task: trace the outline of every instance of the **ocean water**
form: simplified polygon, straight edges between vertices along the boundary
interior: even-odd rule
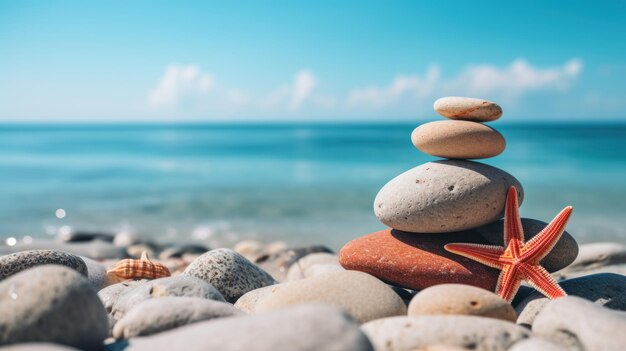
[[[115,232],[126,230],[163,242],[196,241],[212,246],[231,245],[240,239],[284,240],[293,245],[318,243],[337,248],[352,238],[384,228],[375,218],[372,208],[375,195],[386,182],[402,172],[434,158],[419,152],[410,143],[410,133],[417,123],[405,124],[287,125],[56,125],[0,125],[0,239],[30,237],[36,239],[71,230]],[[511,125],[494,123],[507,140],[507,150],[498,157],[481,161],[503,169],[518,178],[525,188],[526,197],[521,210],[522,216],[549,221],[566,205],[574,205],[574,213],[567,230],[581,242],[604,241],[626,242],[626,125]],[[63,209],[65,216],[57,216],[58,209]]]

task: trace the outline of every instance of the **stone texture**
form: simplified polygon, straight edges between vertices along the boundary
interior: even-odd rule
[[[233,306],[244,312],[249,313],[255,313],[257,304],[263,299],[277,291],[279,289],[285,286],[288,283],[281,283],[272,285],[256,289],[248,292],[239,298]]]
[[[24,251],[11,254],[0,257],[0,281],[8,277],[27,269],[37,266],[52,264],[61,265],[75,270],[83,275],[87,276],[87,267],[85,263],[80,257],[64,252],[49,250],[32,250],[28,251]]]
[[[97,260],[115,258],[115,259],[128,257],[126,250],[122,247],[115,247],[112,243],[100,240],[95,240],[84,242],[59,242],[42,239],[38,239],[28,244],[18,244],[14,246],[0,246],[0,255],[5,255],[22,251],[35,250],[49,250],[60,251],[76,255],[88,257]]]
[[[435,101],[434,106],[434,110],[442,116],[452,119],[469,120],[479,122],[487,122],[496,120],[501,117],[502,113],[501,107],[495,103],[487,100],[465,97],[444,97]]]
[[[277,283],[269,274],[249,261],[241,255],[229,249],[215,249],[202,255],[195,260],[187,267],[183,273],[184,275],[196,277],[205,281],[216,287],[222,294],[227,301],[233,303],[241,296],[249,291],[262,287]]]
[[[87,277],[90,283],[94,289],[99,290],[105,287],[110,284],[107,278],[106,268],[100,263],[86,257],[80,257],[86,265],[87,269]]]
[[[517,318],[515,311],[512,306],[497,295],[490,291],[467,285],[455,284],[443,284],[430,287],[419,292],[411,301],[408,308],[408,316],[429,315],[472,315],[492,318],[515,322]]]
[[[107,315],[95,291],[85,277],[74,270],[63,266],[47,265],[22,271],[0,282],[0,305],[3,311],[0,315],[0,344],[8,344],[30,342],[49,342],[72,346],[83,349],[95,349],[100,347],[108,332]]]
[[[114,305],[120,296],[133,289],[143,283],[148,281],[146,280],[129,280],[119,283],[110,285],[102,289],[97,293],[104,306],[107,313],[111,313]]]
[[[554,343],[545,339],[537,337],[531,337],[531,338],[523,340],[513,345],[508,351],[569,351],[565,348],[562,345]]]
[[[533,325],[533,332],[537,335],[550,339],[561,344],[568,350],[623,350],[626,343],[626,313],[614,311],[577,297],[563,297],[550,302],[537,317]]]
[[[418,127],[412,132],[411,137],[412,142],[415,147],[426,154],[438,157],[454,159],[480,159],[493,157],[502,153],[506,146],[505,138],[496,130],[483,124],[469,121],[454,121],[446,120],[444,121],[436,121],[423,124]]]
[[[224,297],[215,287],[203,280],[189,276],[176,276],[174,277],[166,277],[148,281],[143,283],[119,296],[118,300],[113,304],[112,315],[118,320],[125,316],[127,312],[140,303],[150,299],[170,296],[195,297],[219,301],[224,301]]]
[[[255,261],[256,264],[270,274],[275,279],[280,282],[287,281],[287,274],[288,270],[295,262],[308,255],[316,253],[332,253],[332,250],[324,246],[318,245],[294,248],[287,248],[269,252],[258,257]]]
[[[119,339],[150,335],[193,323],[212,319],[242,315],[243,313],[232,305],[224,302],[217,301],[200,298],[186,297],[162,297],[164,298],[146,300],[136,306],[117,322],[113,330],[113,337]]]
[[[530,336],[530,332],[524,328],[508,322],[487,318],[472,316],[403,316],[374,320],[363,325],[362,329],[374,346],[377,351],[411,350],[428,349],[431,345],[457,347],[465,348],[469,350],[488,351],[506,350],[513,344]]]
[[[344,312],[338,309],[322,305],[307,305],[270,313],[244,317],[230,318],[198,323],[148,337],[131,339],[125,351],[161,351],[177,349],[189,351],[202,351],[206,350],[235,351],[244,350],[267,351],[285,350],[296,351],[314,351],[318,350],[335,351],[368,351],[373,350],[369,341],[359,329],[357,324]]]
[[[281,309],[288,306],[306,303],[323,303],[342,308],[351,314],[355,319],[361,323],[380,318],[391,316],[406,314],[406,306],[400,297],[390,288],[385,284],[371,275],[354,271],[342,271],[324,274],[305,279],[287,283],[260,300],[255,307],[257,312]]]
[[[377,194],[374,204],[374,211],[377,217],[383,224],[398,230],[419,233],[444,233],[472,229],[492,222],[503,217],[507,189],[512,185],[517,188],[521,204],[523,197],[522,185],[511,175],[497,168],[484,164],[462,160],[443,160],[423,164],[399,175],[387,183]]]
[[[626,276],[607,273],[602,274],[597,274],[566,280],[559,283],[568,295],[577,296],[592,301],[599,305],[612,309],[626,311]],[[533,325],[535,318],[545,307],[551,301],[536,291],[529,295],[515,307],[519,317],[516,323],[524,325]]]
[[[305,256],[293,263],[289,268],[287,272],[287,281],[292,281],[305,278],[311,274],[307,272],[312,266],[323,264],[329,264],[339,266],[338,255],[325,252],[320,252],[318,253],[313,253]]]

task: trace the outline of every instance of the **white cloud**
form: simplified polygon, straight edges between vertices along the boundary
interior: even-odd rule
[[[290,110],[299,110],[306,102],[316,102],[320,101],[323,105],[328,103],[328,99],[319,97],[314,94],[318,81],[317,77],[313,73],[307,69],[302,69],[296,73],[291,84],[286,84],[275,90],[268,93],[259,100],[259,105],[266,108],[283,108],[287,105]]]
[[[166,68],[165,72],[154,89],[149,93],[148,100],[148,105],[155,108],[170,107],[175,107],[189,97],[200,95],[207,93],[213,85],[214,80],[211,74],[201,72],[197,66],[193,65],[186,65],[184,66],[172,64]]]
[[[306,70],[300,70],[296,75],[294,79],[292,96],[291,99],[291,107],[294,109],[298,109],[311,95],[317,84],[317,79],[310,71]]]

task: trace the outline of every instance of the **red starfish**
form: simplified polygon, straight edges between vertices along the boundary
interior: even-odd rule
[[[517,191],[513,185],[508,190],[505,208],[504,229],[504,243],[506,247],[475,244],[448,244],[444,246],[446,250],[466,257],[484,264],[502,270],[496,286],[496,293],[510,303],[521,285],[521,281],[525,280],[537,290],[551,299],[567,295],[565,291],[559,286],[554,278],[539,263],[552,249],[561,236],[572,212],[571,205],[565,208],[540,232],[525,244],[524,235],[518,209]]]

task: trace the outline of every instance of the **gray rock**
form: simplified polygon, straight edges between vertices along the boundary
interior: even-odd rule
[[[56,236],[57,241],[68,242],[85,242],[89,241],[98,240],[109,242],[113,242],[113,234],[97,232],[73,231],[68,232],[64,232],[60,233]]]
[[[604,242],[596,243],[585,244],[581,246],[578,256],[568,269],[571,270],[590,269],[599,267],[626,263],[626,245],[618,243]]]
[[[84,277],[74,270],[63,266],[47,265],[30,269],[11,276],[0,283],[0,304],[4,312],[0,314],[0,344],[7,344],[42,341],[62,344],[85,349],[95,349],[100,347],[108,332],[107,317],[106,312],[95,291]]]
[[[249,261],[241,255],[230,249],[215,249],[204,254],[193,261],[184,271],[183,275],[195,277],[203,280],[211,284],[218,289],[227,301],[233,303],[241,296],[249,291],[262,287],[275,284],[276,282],[269,274]]]
[[[405,172],[390,181],[379,191],[374,203],[374,211],[378,219],[384,224],[398,230],[419,233],[441,233],[459,231],[475,228],[502,218],[507,190],[512,185],[517,188],[521,205],[523,198],[523,189],[520,183],[511,175],[497,168],[482,163],[460,160],[443,160],[423,164]]]
[[[210,300],[201,298],[183,297],[164,297],[157,299],[150,299],[139,304],[127,313],[123,318],[118,321],[113,330],[113,337],[117,339],[128,338],[139,336],[145,336],[154,334],[189,324],[212,319],[242,315],[242,312],[229,303]]]
[[[189,297],[194,297],[220,301],[224,301],[222,294],[213,286],[209,283],[197,278],[189,276],[176,276],[174,277],[166,277],[148,281],[122,294],[112,306],[112,315],[118,320],[125,316],[126,313],[140,303],[150,299],[170,296]]]
[[[129,280],[111,285],[102,289],[97,293],[104,306],[107,313],[112,313],[113,306],[117,301],[120,296],[140,285],[148,280]]]
[[[325,305],[307,305],[271,313],[201,322],[148,337],[130,339],[127,351],[161,351],[177,349],[189,351],[217,350],[224,351],[254,350],[259,351],[274,351],[279,350],[302,351],[324,350],[329,351],[367,351],[372,350],[371,344],[352,319],[342,311]]]
[[[287,283],[260,300],[255,307],[257,312],[281,309],[293,305],[308,303],[324,303],[342,308],[352,315],[358,322],[363,323],[372,320],[385,317],[406,314],[406,306],[403,301],[393,290],[380,280],[366,273],[355,271],[343,271],[329,273]]]
[[[75,270],[83,275],[87,276],[87,267],[85,263],[80,257],[64,252],[49,250],[30,250],[11,254],[0,257],[0,281],[24,270],[37,266],[52,264],[61,265]]]
[[[556,272],[566,267],[574,262],[578,254],[579,247],[576,241],[566,230],[549,254],[539,262],[550,272]],[[503,237],[504,221],[501,219],[497,221],[475,229],[476,231],[486,239],[490,244],[494,245],[503,246]],[[528,241],[546,227],[548,223],[538,220],[527,218],[522,218],[522,223],[525,240]]]
[[[50,250],[61,251],[98,260],[115,258],[115,259],[128,257],[125,249],[121,247],[115,247],[112,243],[100,240],[96,240],[85,242],[78,242],[72,243],[58,242],[47,240],[42,240],[38,239],[29,244],[18,244],[14,246],[0,247],[0,255],[4,255],[17,252],[31,250]]]
[[[289,269],[295,262],[308,255],[316,253],[332,253],[332,250],[324,246],[316,245],[315,246],[311,246],[296,248],[289,248],[267,253],[267,254],[259,256],[255,261],[257,265],[266,271],[274,278],[280,282],[287,281],[287,273]]]
[[[202,245],[184,244],[186,245],[174,245],[169,247],[162,251],[159,255],[159,259],[164,260],[174,258],[180,258],[184,256],[182,255],[189,254],[202,254],[210,250]]]
[[[537,351],[569,351],[559,344],[554,343],[545,339],[540,338],[536,337],[531,337],[531,338],[523,340],[513,345],[508,351],[530,351],[528,350]]]
[[[24,343],[20,344],[16,344],[3,347],[0,347],[0,351],[80,351],[77,349],[72,347],[66,346],[50,343]]]
[[[585,300],[575,297],[563,297],[550,302],[536,318],[533,327],[533,332],[537,335],[550,339],[561,344],[566,348],[572,350],[623,350],[626,343],[626,314],[622,312],[616,312]]]
[[[256,307],[261,300],[268,296],[272,294],[282,287],[283,287],[288,283],[281,283],[272,285],[260,288],[250,291],[243,295],[238,299],[234,305],[238,309],[247,313],[252,313],[256,312]]]
[[[561,287],[565,290],[567,294],[584,298],[604,307],[623,311],[626,310],[626,276],[607,273],[603,273],[565,280],[559,283]],[[529,295],[515,307],[519,317],[516,323],[529,326],[534,324],[532,323],[539,312],[547,305],[550,300],[536,291]]]
[[[87,277],[90,283],[94,288],[94,289],[99,290],[109,285],[109,280],[108,282],[106,268],[101,264],[89,258],[85,257],[80,257],[86,265],[87,269]]]
[[[336,254],[333,254],[324,252],[315,253],[309,254],[296,261],[288,268],[286,280],[288,281],[292,281],[305,278],[313,274],[307,272],[311,267],[315,265],[326,264],[338,266],[340,267],[338,257]]]
[[[530,332],[526,329],[509,322],[488,318],[472,316],[450,316],[404,316],[379,319],[366,323],[361,327],[372,343],[377,351],[410,350],[416,350],[434,345],[445,345],[451,347],[461,347],[472,350],[483,350],[488,351],[506,350],[515,343],[530,336]]]
[[[429,315],[439,315],[443,314],[456,315],[472,315],[500,319],[512,322],[516,321],[517,316],[512,306],[497,295],[490,291],[468,285],[460,284],[442,284],[427,288],[419,292],[411,301],[408,308],[408,316]]]

